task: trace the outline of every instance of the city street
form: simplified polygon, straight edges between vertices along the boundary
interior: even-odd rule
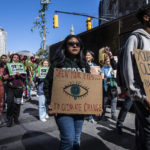
[[[38,116],[38,97],[37,97],[35,92],[32,92],[32,100],[25,102],[22,106],[20,118],[19,117],[21,124],[19,125],[13,125],[13,126],[9,128],[5,126],[6,125],[0,127],[0,150],[54,150],[58,150],[60,141],[59,135],[59,131],[56,124],[54,119],[52,115],[47,122],[43,122],[39,121]],[[115,121],[111,120],[110,117],[110,110],[108,107],[107,112],[108,121],[101,121],[96,124],[94,124],[86,120],[85,120],[83,128],[83,130],[81,138],[81,149],[84,150],[133,150],[134,146],[134,137],[135,139],[134,132],[134,113],[129,112],[125,121],[124,126],[124,130],[123,128],[124,133],[121,135],[118,134],[115,128]],[[119,109],[118,107],[117,114],[118,114]]]

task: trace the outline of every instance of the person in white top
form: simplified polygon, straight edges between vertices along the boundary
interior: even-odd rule
[[[125,79],[126,85],[129,91],[130,96],[134,103],[136,112],[136,119],[135,123],[136,129],[136,150],[150,150],[150,102],[147,100],[143,86],[137,67],[134,56],[134,52],[133,50],[138,47],[138,42],[139,42],[135,35],[131,35],[128,39],[125,46],[125,50],[123,58],[123,69],[124,67],[123,74]],[[146,8],[140,8],[136,15],[138,19],[142,24],[143,28],[135,30],[133,33],[138,33],[141,37],[141,39],[143,43],[143,49],[146,50],[150,50],[150,7]]]

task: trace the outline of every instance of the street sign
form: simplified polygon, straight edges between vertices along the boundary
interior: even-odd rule
[[[49,4],[50,2],[50,0],[41,0],[41,4]]]

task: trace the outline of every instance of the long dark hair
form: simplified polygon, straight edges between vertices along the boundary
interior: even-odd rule
[[[14,61],[13,60],[14,55],[17,55],[19,58],[19,63],[20,61],[20,55],[16,53],[15,53],[11,55],[10,58],[10,62]]]
[[[74,35],[68,35],[65,39],[62,44],[56,51],[54,55],[51,60],[51,63],[56,62],[57,62],[57,67],[62,67],[64,64],[66,57],[68,57],[67,44],[68,40],[72,38],[75,38],[79,41],[80,45],[80,51],[76,58],[77,58],[77,63],[80,68],[86,67],[87,65],[84,53],[84,48],[83,44],[81,40],[78,36]]]
[[[0,58],[0,69],[2,66],[2,68],[7,64],[3,62],[2,62],[1,58],[2,60],[2,57],[6,57],[7,59],[7,55],[3,54]]]
[[[88,49],[86,52],[87,53],[85,54],[90,53],[93,58],[92,62],[93,61],[94,61],[95,54],[94,53],[94,52]]]
[[[137,19],[143,24],[144,24],[144,18],[143,20],[144,15],[148,15],[150,18],[150,7],[144,8],[146,7],[143,7],[139,9],[136,14]]]

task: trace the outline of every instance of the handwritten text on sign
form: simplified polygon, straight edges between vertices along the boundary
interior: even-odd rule
[[[26,73],[23,63],[7,63],[7,65],[9,72],[10,75],[15,75],[17,71],[18,72],[21,74],[26,74]]]
[[[49,68],[49,67],[38,66],[38,74],[40,75],[39,78],[45,78],[48,72]]]
[[[93,75],[86,73],[72,71],[68,70],[58,69],[56,68],[54,71],[52,94],[51,100],[51,104],[53,112],[57,113],[72,114],[101,114],[102,110],[102,79],[100,75]]]
[[[141,79],[142,80],[146,95],[148,100],[150,100],[150,51],[135,49],[134,50],[135,56],[139,72],[140,73]]]

